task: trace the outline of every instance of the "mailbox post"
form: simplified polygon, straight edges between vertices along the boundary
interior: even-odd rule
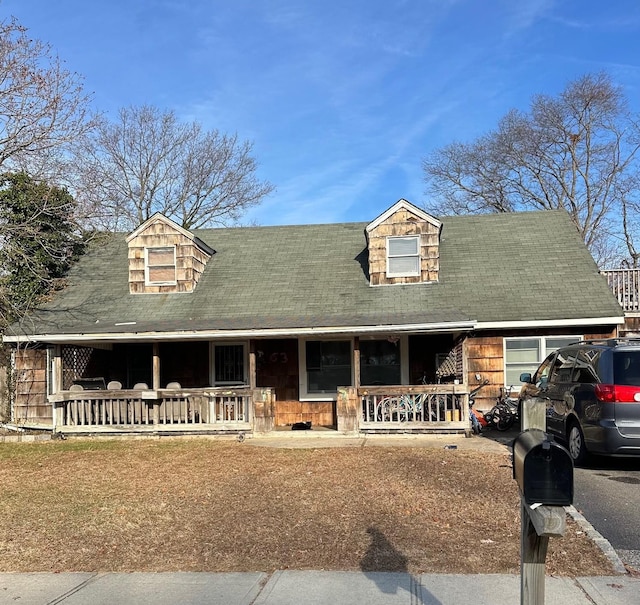
[[[529,428],[521,433],[513,442],[513,474],[521,493],[521,605],[542,605],[544,601],[545,579],[545,563],[549,537],[563,536],[566,528],[566,514],[563,507],[573,504],[573,462],[567,450],[550,439],[546,433],[539,428]]]

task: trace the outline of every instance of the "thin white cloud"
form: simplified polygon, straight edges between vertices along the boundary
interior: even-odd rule
[[[584,11],[577,15],[567,12],[564,3],[559,3],[547,18],[551,21],[569,29],[597,32],[617,32],[624,33],[637,30],[640,26],[640,6],[633,1],[632,6],[624,8],[618,13],[612,12],[606,4],[602,4],[599,11]]]
[[[540,19],[548,17],[551,10],[554,6],[556,0],[519,0],[515,2],[507,0],[508,26],[509,34],[514,34],[522,30],[530,28],[537,23]]]

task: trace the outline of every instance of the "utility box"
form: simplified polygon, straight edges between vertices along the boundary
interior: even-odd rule
[[[573,478],[573,462],[569,453],[566,449],[551,439],[544,431],[537,429],[529,429],[522,432],[513,442],[513,475],[518,484],[521,493],[526,504],[539,504],[549,506],[568,506],[572,504],[574,491]]]

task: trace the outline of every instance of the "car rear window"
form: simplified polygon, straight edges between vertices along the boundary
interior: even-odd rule
[[[625,385],[640,386],[640,351],[614,351],[613,356],[614,384]]]

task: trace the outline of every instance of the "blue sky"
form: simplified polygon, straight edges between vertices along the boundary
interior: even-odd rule
[[[510,108],[526,109],[532,94],[556,94],[572,79],[589,72],[608,71],[625,92],[633,109],[640,112],[640,4],[635,0],[345,0],[108,0],[0,0],[0,15],[14,16],[30,30],[31,35],[51,44],[70,70],[80,73],[97,109],[112,115],[123,106],[149,104],[174,111],[181,117],[253,141],[260,177],[274,183],[276,191],[244,219],[266,225],[372,220],[401,197],[422,206],[426,205],[421,161],[430,151],[457,140],[471,140],[493,128]]]

